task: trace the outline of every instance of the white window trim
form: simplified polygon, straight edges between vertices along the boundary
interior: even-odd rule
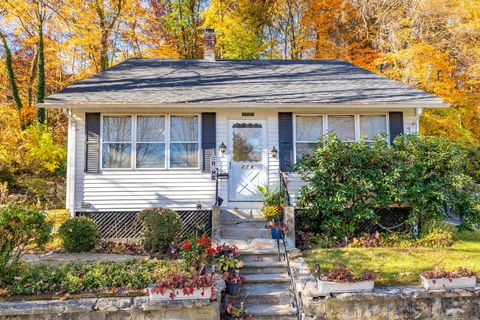
[[[118,114],[102,113],[100,121],[100,171],[147,171],[151,170],[158,171],[178,171],[185,170],[196,171],[201,169],[201,135],[202,131],[201,122],[201,114],[176,114]],[[165,167],[161,168],[136,168],[136,152],[137,142],[136,138],[137,120],[137,116],[164,116],[165,118],[165,142]],[[198,165],[197,167],[171,168],[170,163],[170,116],[197,116],[198,127],[197,130],[197,141],[183,141],[171,142],[174,143],[197,143],[198,145],[197,153],[198,159],[197,161]],[[131,141],[127,142],[111,142],[103,141],[103,120],[105,116],[130,116],[132,122]],[[103,143],[129,143],[132,145],[131,152],[131,166],[128,168],[103,168]],[[161,142],[151,142],[154,143],[163,143]],[[150,143],[142,141],[141,143]]]
[[[377,116],[381,115],[386,117],[386,134],[387,132],[386,142],[389,143],[390,139],[389,114],[388,112],[385,113],[378,113],[340,114],[333,113],[331,114],[317,114],[319,113],[311,114],[303,114],[305,113],[294,114],[293,125],[293,151],[294,163],[296,163],[297,155],[297,143],[314,143],[309,141],[297,141],[296,130],[296,116],[322,116],[323,122],[323,135],[325,135],[329,132],[328,123],[328,116],[354,116],[354,129],[355,139],[346,141],[348,142],[360,142],[361,138],[360,131],[360,116]],[[374,140],[365,139],[366,142],[370,142]]]

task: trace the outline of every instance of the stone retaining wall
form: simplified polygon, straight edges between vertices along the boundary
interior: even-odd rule
[[[319,294],[315,277],[311,274],[299,249],[291,251],[291,269],[298,295],[297,299],[304,319],[314,319],[321,320],[325,319],[346,320],[409,320],[413,319],[430,320],[480,320],[480,286],[474,289],[440,290],[427,291],[420,286],[412,287],[396,287],[376,289],[369,293],[360,293],[324,295]]]
[[[52,319],[59,320],[102,320],[106,319],[125,320],[173,320],[177,319],[188,320],[205,320],[220,319],[220,298],[215,301],[196,300],[186,301],[171,301],[152,304],[147,297],[123,297],[121,298],[95,298],[75,299],[64,301],[55,300],[47,301],[26,301],[0,302],[0,320],[48,320]]]

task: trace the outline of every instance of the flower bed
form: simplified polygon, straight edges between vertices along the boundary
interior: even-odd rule
[[[476,273],[461,267],[457,271],[453,272],[448,272],[443,270],[437,271],[425,272],[420,275],[423,287],[428,290],[433,289],[447,289],[470,288],[474,288],[476,285]]]
[[[318,289],[321,293],[331,293],[354,292],[372,291],[374,288],[374,281],[377,276],[377,273],[370,271],[366,271],[360,276],[354,276],[351,271],[344,265],[339,265],[339,266],[331,269],[324,273],[317,279]]]
[[[210,299],[214,296],[214,289],[215,281],[214,277],[210,274],[199,275],[182,272],[170,272],[163,278],[156,281],[156,283],[148,288],[150,299],[150,301],[154,302],[158,301],[177,300]]]

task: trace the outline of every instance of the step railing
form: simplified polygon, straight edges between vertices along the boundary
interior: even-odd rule
[[[284,252],[288,270],[288,274],[290,278],[293,293],[294,299],[293,297],[292,305],[296,310],[296,318],[299,320],[301,319],[301,315],[297,297],[298,297],[296,287],[293,276],[291,270],[289,254],[288,253],[285,235],[281,228],[282,224],[280,220],[280,215],[278,215],[276,219],[277,219],[277,225],[279,229],[279,232],[281,236],[281,239],[277,239],[277,244],[279,259],[280,261],[280,242],[281,242]],[[284,198],[286,206],[291,206],[290,199],[288,188],[288,184],[286,180],[283,172],[279,171],[280,185],[280,189]]]

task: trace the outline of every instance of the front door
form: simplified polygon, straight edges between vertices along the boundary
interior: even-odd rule
[[[268,152],[267,150],[265,121],[253,121],[242,120],[238,121],[230,121],[230,149],[231,155],[230,159],[229,190],[229,201],[261,201],[261,196],[258,190],[258,185],[266,185],[267,179],[267,160]]]

